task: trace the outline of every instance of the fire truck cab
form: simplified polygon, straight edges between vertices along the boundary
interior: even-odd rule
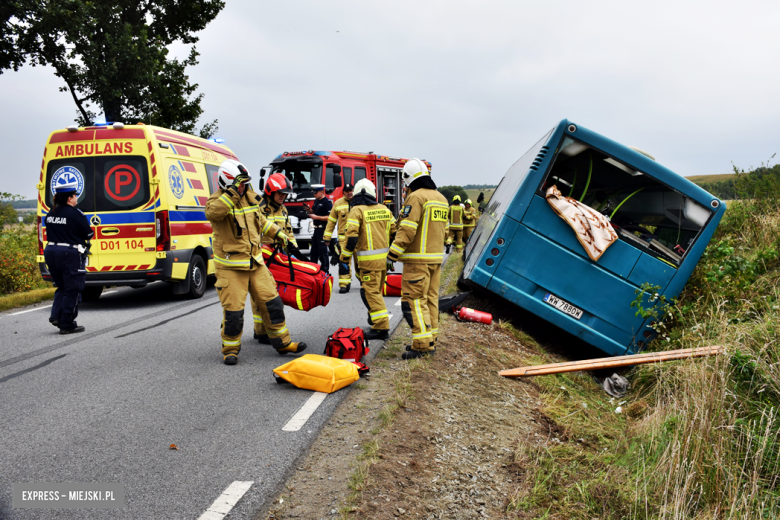
[[[373,152],[331,151],[308,151],[285,152],[277,156],[271,163],[260,171],[260,189],[262,189],[266,176],[272,173],[282,173],[289,179],[293,187],[294,192],[285,203],[291,218],[291,223],[296,240],[301,248],[308,247],[313,233],[313,221],[308,216],[305,206],[311,206],[314,197],[311,184],[324,184],[327,197],[334,202],[342,196],[343,185],[347,183],[354,185],[357,181],[367,178],[377,186],[377,199],[388,207],[397,218],[403,201],[402,169],[408,159],[377,154]],[[426,162],[430,170],[430,163]]]

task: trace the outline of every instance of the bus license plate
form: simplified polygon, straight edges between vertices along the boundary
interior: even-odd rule
[[[547,293],[544,298],[544,301],[562,312],[571,316],[578,320],[582,317],[583,313],[582,310],[563,300],[550,293]]]

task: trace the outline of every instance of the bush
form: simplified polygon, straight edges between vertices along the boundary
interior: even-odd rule
[[[3,253],[0,259],[0,294],[5,294],[47,287],[41,276],[35,257],[38,252],[37,231],[35,227],[19,225],[6,227],[0,235],[0,249]]]

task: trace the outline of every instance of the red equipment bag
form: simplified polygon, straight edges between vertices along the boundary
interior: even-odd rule
[[[389,273],[386,277],[385,283],[382,290],[382,294],[385,296],[401,296],[402,274],[398,273]]]
[[[360,361],[364,355],[370,351],[367,341],[361,328],[339,328],[336,332],[329,337],[326,343],[324,354],[328,356],[343,359],[348,359],[356,363]]]
[[[264,261],[277,285],[277,290],[284,304],[290,307],[304,311],[308,311],[317,306],[328,306],[332,290],[333,280],[331,275],[323,271],[318,264],[293,259],[282,253],[280,249],[273,249],[265,244],[262,249]]]

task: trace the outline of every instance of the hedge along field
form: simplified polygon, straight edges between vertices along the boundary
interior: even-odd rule
[[[35,226],[23,225],[13,225],[5,227],[0,235],[0,250],[4,253],[0,257],[0,294],[4,295],[49,287],[50,285],[42,279],[36,260],[36,256],[38,252],[37,233]]]

